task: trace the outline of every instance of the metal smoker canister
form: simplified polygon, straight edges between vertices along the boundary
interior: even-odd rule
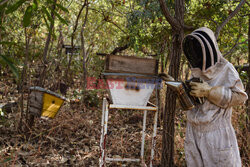
[[[179,91],[178,95],[180,103],[184,111],[185,110],[189,110],[195,107],[195,106],[188,95],[183,85],[183,82],[178,88],[178,93]]]
[[[189,110],[195,107],[194,103],[193,103],[188,95],[188,93],[186,91],[185,86],[183,82],[169,81],[164,82],[173,90],[175,91],[178,96],[181,106],[183,109],[184,110]]]

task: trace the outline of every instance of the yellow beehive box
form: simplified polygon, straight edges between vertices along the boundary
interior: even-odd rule
[[[66,99],[63,97],[53,92],[40,87],[32,87],[30,88],[31,92],[29,100],[29,110],[31,114],[39,117],[48,118],[54,118],[63,104]]]

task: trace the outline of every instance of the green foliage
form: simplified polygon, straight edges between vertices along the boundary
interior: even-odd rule
[[[50,14],[49,13],[49,12],[45,6],[43,4],[42,9],[43,13],[45,14],[47,18],[51,23],[51,24],[55,22],[54,21]]]
[[[12,157],[7,157],[9,158],[5,158],[1,163],[0,161],[0,164],[4,164],[12,160]]]
[[[48,13],[46,9],[47,8],[42,8],[42,10],[43,10],[45,14],[42,15],[45,22],[45,24],[48,30],[50,31],[50,27],[46,17],[45,16],[46,14],[49,19],[51,17],[48,17],[48,14],[45,13]]]
[[[38,8],[38,4],[41,3],[37,0],[33,0],[32,8],[35,10],[39,9]]]
[[[1,42],[0,43],[0,44],[5,45],[16,45],[16,43],[14,42],[3,41]]]
[[[91,76],[97,76],[102,69],[102,63],[97,67],[94,62],[104,62],[99,56],[95,56],[95,52],[109,53],[118,46],[123,46],[127,43],[131,47],[124,52],[127,54],[134,54],[145,56],[145,53],[158,54],[166,64],[166,54],[161,53],[163,45],[165,44],[165,53],[171,46],[171,29],[161,12],[158,1],[150,0],[137,0],[132,2],[126,1],[112,1],[100,0],[95,2],[90,2],[88,19],[84,33],[86,49],[90,49],[87,67]],[[44,41],[44,36],[50,28],[51,23],[56,25],[53,31],[54,39],[58,36],[58,27],[61,26],[65,44],[70,44],[71,35],[75,22],[76,17],[82,4],[82,1],[69,2],[67,1],[59,1],[56,3],[52,0],[41,1],[39,0],[26,1],[22,0],[18,0],[0,5],[1,15],[5,19],[1,24],[2,41],[10,41],[9,48],[3,47],[3,55],[7,55],[8,49],[12,50],[10,56],[22,60],[24,55],[24,31],[19,27],[30,27],[29,31],[32,37],[36,42],[36,48],[30,47],[35,53],[29,57],[39,58]],[[225,19],[232,10],[234,10],[238,2],[232,1],[220,1],[212,2],[207,0],[199,1],[186,0],[185,9],[185,24],[196,27],[207,26],[214,31],[216,26],[215,22],[219,23]],[[246,17],[242,17],[247,9],[247,4],[240,13],[226,25],[221,34],[219,40],[219,45],[221,50],[224,54],[231,49],[234,44],[239,33],[243,34],[238,41],[242,43],[247,39],[247,35],[248,21]],[[247,42],[238,46],[233,53],[231,62],[234,63],[237,58],[244,59],[247,54]],[[76,33],[75,45],[80,45],[80,28],[86,11],[83,10]],[[78,74],[80,69],[82,69],[81,65],[82,59],[74,59],[72,63]],[[171,0],[166,0],[167,5],[173,16],[174,16],[175,1]],[[66,67],[68,61],[64,55],[62,61]],[[56,49],[52,47],[52,53],[56,56]],[[56,9],[51,11],[53,3],[56,5]],[[55,14],[55,20],[51,16],[51,12]],[[99,70],[91,70],[94,68]]]
[[[19,1],[8,7],[7,11],[6,9],[6,14],[8,14],[12,13],[18,9],[25,1],[26,3],[26,0],[19,0]]]
[[[84,104],[88,107],[98,107],[100,103],[102,98],[100,98],[98,94],[99,94],[100,91],[98,90],[86,90],[88,91],[84,91],[83,94],[83,98]]]
[[[160,7],[158,1],[143,0],[145,1],[140,1],[137,7],[132,12],[127,15],[128,27],[130,38],[129,37],[130,43],[134,48],[137,51],[141,50],[142,48],[147,50],[148,52],[152,52],[156,53],[159,52],[161,45],[158,44],[161,43],[167,39],[169,35],[168,34],[168,25],[161,13]]]
[[[246,84],[247,84],[247,83],[249,80],[248,75],[246,71],[239,71],[240,77],[243,83]]]
[[[100,94],[102,94],[103,90],[74,90],[73,94],[74,98],[75,98],[82,101],[86,106],[87,107],[95,107],[99,106],[99,105],[101,101]]]
[[[19,77],[19,73],[17,68],[11,60],[11,58],[10,60],[7,56],[1,55],[0,56],[0,64],[4,65],[7,64],[16,78],[18,79]]]
[[[60,21],[64,24],[68,25],[67,21],[60,16],[55,10],[54,13]]]
[[[37,11],[42,12],[42,14],[45,14],[47,18],[51,22],[49,23],[54,24],[54,19],[52,19],[51,15],[48,10],[48,8],[51,8],[51,5],[54,4],[54,1],[48,0],[47,2],[43,2],[44,5],[39,5],[41,1],[37,0],[33,0],[33,2],[32,3],[26,0],[20,0],[15,3],[7,7],[6,14],[10,14],[14,12],[20,8],[25,2],[29,2],[29,4],[25,11],[23,18],[23,26],[26,27],[30,26],[30,25],[32,21],[33,14]],[[69,12],[68,9],[63,6],[63,5],[56,3],[56,10],[53,10],[53,11],[58,19],[64,24],[68,25],[67,21],[56,11],[58,11],[60,10],[67,13]],[[1,8],[3,8],[3,10],[6,6],[6,4],[5,4],[1,6],[0,7]],[[38,7],[41,6],[41,9]],[[46,21],[46,26],[47,24],[47,20]],[[49,7],[46,7],[47,6]]]
[[[31,23],[32,12],[33,10],[33,6],[28,6],[25,12],[23,19],[23,23],[24,27],[28,27]]]
[[[68,9],[63,6],[62,5],[57,3],[56,6],[62,10],[63,11],[67,13],[69,13]]]
[[[4,14],[2,13],[5,12],[5,8],[7,7],[7,3],[2,4],[4,5],[0,5],[0,15]]]

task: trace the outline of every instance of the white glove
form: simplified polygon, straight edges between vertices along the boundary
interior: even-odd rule
[[[229,105],[232,96],[233,98],[234,96],[230,95],[232,94],[230,89],[226,89],[225,87],[219,86],[212,87],[208,85],[209,84],[205,82],[201,83],[195,82],[191,82],[190,84],[192,89],[190,93],[190,95],[197,97],[205,97],[211,102],[216,105],[220,107],[225,108]],[[235,98],[236,97],[242,97],[237,94],[235,94]],[[234,100],[237,102],[238,99]]]
[[[190,93],[190,95],[197,97],[208,97],[211,89],[213,88],[207,84],[209,83],[203,82],[204,83],[194,82],[190,82],[191,88],[192,89]]]
[[[229,88],[222,86],[209,86],[208,83],[204,82],[203,83],[195,82],[190,82],[191,88],[192,89],[190,93],[190,95],[198,97],[205,97],[212,103],[222,108],[226,108],[229,106],[241,105],[247,100],[247,96],[245,92],[237,92],[233,91]],[[238,87],[240,87],[243,91],[243,85],[238,83],[239,84]]]

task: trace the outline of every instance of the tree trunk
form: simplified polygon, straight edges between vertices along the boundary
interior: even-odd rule
[[[51,17],[53,20],[53,21],[50,26],[49,32],[46,40],[45,47],[43,53],[43,67],[42,72],[39,79],[38,86],[43,87],[44,87],[44,81],[46,76],[47,62],[48,64],[47,60],[47,56],[49,48],[49,47],[51,40],[52,33],[54,26],[54,20],[55,18],[54,11],[56,7],[56,4],[57,0],[54,0],[54,1],[51,12]],[[35,117],[33,116],[35,115],[29,115],[28,121],[27,122],[29,123],[27,123],[30,129],[33,126]]]
[[[247,101],[247,116],[248,114],[247,121],[246,121],[248,128],[247,126],[248,130],[249,133],[250,129],[249,121],[250,115],[250,69],[249,67],[247,72],[248,74],[248,78],[247,91],[248,97],[249,97]],[[248,64],[250,64],[250,15],[248,15],[249,19],[249,23],[248,36]]]
[[[86,25],[88,17],[88,0],[85,0],[86,7],[86,11],[83,23],[81,30],[81,52],[83,59],[83,65],[82,63],[83,67],[83,89],[85,92],[87,80],[87,70],[86,65],[87,55],[85,45],[85,41],[84,32]]]
[[[246,105],[247,103],[247,116],[248,114],[247,121],[248,131],[250,131],[249,121],[250,113],[250,68],[248,68],[247,72],[248,78],[247,87],[247,91],[248,99]],[[248,15],[248,64],[250,64],[250,15]]]
[[[83,60],[82,61],[83,75],[83,90],[87,89],[86,88],[87,78],[87,73],[86,60],[87,58],[85,46],[84,47],[85,41],[83,34],[82,37],[82,45],[81,43],[82,47],[82,54]]]
[[[4,21],[5,14],[3,10],[3,13],[0,12],[1,15],[0,16],[1,16],[0,25],[2,25]],[[2,28],[0,28],[0,42],[2,42]],[[0,44],[0,56],[2,53],[2,44]],[[0,65],[0,77],[2,73],[2,69]],[[1,80],[1,76],[0,78]]]
[[[86,56],[85,42],[84,33],[83,35],[84,30],[82,27],[81,34],[81,51],[83,59],[83,64],[82,62],[83,68],[83,88],[84,92],[86,88],[87,72],[86,64],[86,60],[87,54]]]
[[[78,13],[75,24],[73,28],[73,31],[71,35],[71,42],[72,52],[71,52],[67,67],[65,74],[65,81],[63,82],[67,83],[69,81],[68,76],[70,69],[71,64],[73,57],[73,53],[75,49],[74,40],[75,34],[78,26],[79,20],[81,16],[83,9],[88,5],[88,1],[86,0],[85,1]],[[81,42],[82,44],[82,41]]]
[[[41,73],[38,85],[39,86],[43,87],[44,85],[44,81],[46,76],[47,62],[48,64],[47,59],[47,58],[49,47],[51,40],[52,33],[54,26],[54,17],[55,19],[54,11],[56,7],[56,5],[55,5],[57,0],[54,0],[54,1],[51,12],[51,17],[53,20],[53,21],[50,26],[48,35],[46,40],[45,47],[43,53],[43,66],[42,75]]]
[[[22,126],[24,111],[24,83],[26,83],[27,73],[27,67],[29,55],[29,50],[30,36],[27,32],[27,28],[25,28],[25,60],[24,65],[21,76],[19,86],[21,95],[20,104],[19,103],[20,107],[21,116],[20,118],[19,125],[18,129],[21,130],[22,130]],[[27,114],[29,112],[27,111],[26,111]],[[28,118],[26,121],[28,121],[29,122]],[[30,125],[30,123],[27,124]],[[28,110],[28,108],[26,109]]]
[[[2,53],[2,44],[0,44],[0,56]],[[0,43],[2,41],[1,32],[1,27],[0,30]],[[0,65],[0,76],[1,76],[2,72],[1,67]],[[0,81],[1,81],[1,77],[0,77]]]
[[[57,56],[59,57],[63,57],[61,56],[62,54],[63,47],[64,43],[64,40],[62,32],[62,28],[60,25],[59,30],[59,34],[57,48]]]
[[[175,113],[176,105],[176,94],[171,89],[167,89],[166,96],[166,101],[165,110],[163,114],[163,141],[162,162],[162,166],[165,167],[173,167],[174,165],[174,135],[175,131],[174,126]],[[179,73],[179,69],[181,53],[182,53],[181,46],[181,42],[183,38],[184,34],[183,30],[182,29],[179,33],[177,32],[173,32],[173,40],[172,45],[173,43],[171,54],[171,59],[169,69],[169,74],[175,78],[176,79],[178,79]]]
[[[174,122],[175,118],[176,102],[176,94],[171,89],[167,89],[166,96],[166,101],[165,110],[163,116],[163,140],[162,157],[161,166],[164,167],[173,167],[174,165],[174,138],[175,134]],[[176,79],[178,79],[179,75],[179,71],[180,61],[182,50],[181,43],[183,39],[184,35],[184,27],[183,29],[184,21],[184,0],[176,0],[175,3],[175,18],[180,24],[180,28],[176,29],[175,27],[172,27],[173,32],[172,39],[172,47],[170,53],[170,59],[169,74],[175,78]]]
[[[246,110],[247,114],[246,121],[246,128],[244,128],[243,133],[244,134],[248,134],[250,130],[249,120],[250,116],[250,69],[249,66],[247,72],[248,76],[248,80],[246,88],[246,92],[248,96],[248,99],[246,103]],[[250,15],[247,17],[249,17],[249,21],[248,38],[248,64],[250,64]],[[249,140],[244,140],[244,144],[242,144],[246,146],[246,150],[242,152],[243,156],[242,154],[243,157],[248,157],[247,153],[248,155],[249,145],[248,141]],[[247,137],[245,138],[247,139]]]

